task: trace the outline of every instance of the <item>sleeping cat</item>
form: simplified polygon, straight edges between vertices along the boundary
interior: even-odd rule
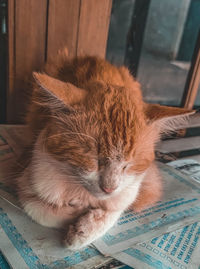
[[[190,112],[184,109],[166,107],[158,105],[151,105],[143,102],[139,83],[131,75],[126,67],[116,67],[104,60],[94,57],[87,57],[69,58],[64,51],[53,61],[45,66],[44,73],[34,73],[35,84],[32,96],[32,100],[27,117],[27,122],[31,130],[33,145],[31,161],[17,181],[19,199],[26,213],[34,220],[44,226],[59,228],[67,228],[64,240],[69,249],[78,249],[89,244],[104,234],[117,220],[122,212],[129,207],[138,212],[153,204],[161,198],[162,185],[159,173],[154,162],[154,147],[161,133],[172,130],[176,127],[176,122],[184,118]]]

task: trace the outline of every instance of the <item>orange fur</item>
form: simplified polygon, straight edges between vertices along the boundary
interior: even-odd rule
[[[130,206],[136,211],[140,211],[156,202],[161,198],[162,188],[160,177],[154,162],[154,145],[158,140],[161,132],[169,129],[170,120],[175,114],[179,117],[190,112],[183,109],[162,107],[158,105],[150,105],[143,102],[140,85],[130,74],[126,67],[116,67],[104,60],[89,56],[70,59],[64,51],[53,61],[47,64],[44,69],[45,73],[34,73],[35,82],[32,96],[32,100],[27,117],[27,122],[32,132],[33,147],[33,156],[30,165],[18,181],[19,197],[22,204],[32,218],[43,224],[44,220],[38,220],[37,211],[40,210],[48,215],[47,219],[52,218],[52,227],[56,222],[57,217],[59,222],[75,221],[74,226],[70,226],[66,239],[68,243],[75,242],[77,247],[92,241],[95,237],[90,238],[89,230],[89,220],[94,228],[94,234],[101,235],[103,225],[108,229],[125,209]],[[78,233],[79,228],[86,239],[91,238],[85,241]],[[176,123],[173,119],[173,128]]]

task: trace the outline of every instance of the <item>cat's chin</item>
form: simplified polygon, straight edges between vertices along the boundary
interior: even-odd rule
[[[94,198],[97,198],[99,200],[105,200],[111,198],[115,196],[114,194],[94,194],[92,195],[96,197]]]

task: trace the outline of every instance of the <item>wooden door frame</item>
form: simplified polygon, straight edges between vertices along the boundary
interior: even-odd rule
[[[192,109],[194,105],[195,101],[198,91],[200,83],[200,30],[198,36],[191,63],[190,70],[189,70],[186,82],[184,91],[181,102],[181,107],[187,108],[188,109]]]

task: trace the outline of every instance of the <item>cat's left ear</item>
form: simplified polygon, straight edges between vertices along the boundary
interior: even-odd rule
[[[38,105],[51,107],[52,109],[54,108],[66,106],[72,106],[83,101],[87,94],[87,92],[83,89],[81,89],[70,83],[61,81],[48,75],[44,73],[38,73],[34,72],[33,75],[34,78],[36,83],[36,86],[34,90],[35,92],[35,97],[38,99],[37,102]]]
[[[156,104],[145,104],[144,107],[145,114],[149,122],[153,124],[160,129],[160,132],[164,132],[173,131],[178,129],[185,128],[187,127],[188,119],[190,115],[195,114],[196,110],[190,110],[182,108],[164,106]]]

